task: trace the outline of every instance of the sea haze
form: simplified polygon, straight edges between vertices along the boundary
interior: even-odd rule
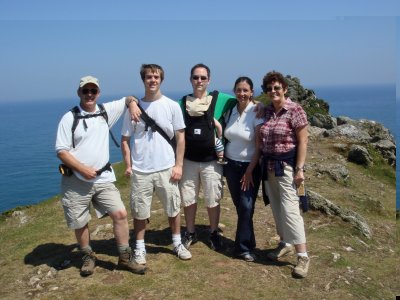
[[[57,170],[59,162],[54,151],[54,147],[57,125],[63,114],[79,102],[77,98],[69,100],[39,101],[31,101],[11,103],[1,102],[0,107],[1,140],[0,147],[0,213],[18,206],[34,204],[51,197],[59,193],[60,175]],[[356,119],[362,118],[379,121],[393,132],[397,129],[395,119],[396,110],[395,85],[388,86],[322,87],[313,88],[318,98],[326,100],[330,105],[330,113],[335,116],[343,115]],[[110,162],[121,161],[120,149],[115,147],[111,140],[110,147]],[[184,93],[169,93],[166,90],[165,94],[173,99],[179,99]],[[121,120],[113,128],[114,136],[120,136]],[[101,100],[107,101],[114,98],[102,96]]]

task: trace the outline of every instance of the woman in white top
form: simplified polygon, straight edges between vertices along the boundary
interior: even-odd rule
[[[260,167],[258,162],[260,157],[260,150],[258,144],[257,136],[264,119],[257,118],[254,109],[256,105],[253,100],[253,83],[251,79],[247,77],[240,77],[235,81],[234,90],[238,103],[232,110],[227,112],[225,116],[226,126],[224,137],[228,141],[225,150],[225,155],[228,162],[224,170],[229,190],[238,215],[237,228],[235,240],[235,255],[247,261],[254,261],[255,259],[253,252],[256,245],[253,224],[254,207],[261,179]]]

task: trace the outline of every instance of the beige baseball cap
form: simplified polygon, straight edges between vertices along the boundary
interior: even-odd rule
[[[79,87],[81,88],[85,85],[89,83],[93,83],[94,84],[98,87],[99,87],[99,80],[96,78],[92,76],[85,76],[80,79]]]

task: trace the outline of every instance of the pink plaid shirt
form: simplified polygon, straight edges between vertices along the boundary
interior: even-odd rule
[[[286,98],[286,101],[282,109],[277,114],[272,104],[267,107],[265,113],[265,120],[260,130],[261,140],[261,150],[263,153],[276,155],[286,153],[288,152],[297,146],[296,130],[309,124],[308,123],[306,113],[300,105],[290,100],[290,98]],[[267,167],[269,170],[273,169],[274,162],[270,161]]]

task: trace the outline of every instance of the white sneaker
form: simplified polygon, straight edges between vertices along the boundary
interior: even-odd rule
[[[178,246],[174,248],[173,252],[182,260],[188,260],[192,258],[192,256],[189,250],[186,249],[183,245],[184,244],[179,244]]]
[[[146,265],[146,251],[141,249],[135,249],[134,252],[134,259],[136,262],[136,263],[144,265],[145,263]]]

